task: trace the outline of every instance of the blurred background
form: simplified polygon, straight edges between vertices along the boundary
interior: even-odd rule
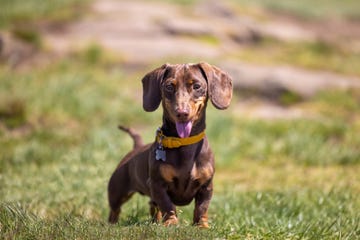
[[[360,6],[359,0],[298,0],[225,0],[149,0],[54,0],[50,1],[28,0],[0,0],[0,235],[6,239],[18,238],[91,238],[104,236],[111,238],[122,232],[125,237],[139,238],[141,232],[146,232],[150,238],[168,238],[173,232],[162,229],[156,231],[148,221],[147,200],[137,197],[126,205],[120,226],[114,229],[105,224],[108,211],[106,193],[107,181],[118,162],[132,147],[131,138],[116,129],[118,124],[130,126],[140,132],[147,143],[153,141],[155,129],[161,124],[161,109],[153,113],[145,113],[142,109],[142,93],[141,78],[148,72],[164,63],[208,62],[221,68],[232,76],[234,83],[234,98],[228,111],[220,111],[208,106],[207,133],[216,157],[215,193],[210,214],[214,227],[211,231],[201,233],[203,238],[243,238],[254,239],[264,237],[299,239],[305,238],[354,239],[360,235],[360,201],[357,197],[360,193]],[[191,223],[192,207],[181,210],[182,225],[187,226]],[[197,233],[180,228],[178,238],[196,238]],[[130,231],[127,227],[135,225],[140,228]]]

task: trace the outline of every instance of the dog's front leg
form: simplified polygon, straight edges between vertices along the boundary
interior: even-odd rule
[[[212,198],[213,188],[212,180],[209,184],[202,187],[200,189],[197,193],[195,197],[195,203],[194,216],[193,221],[194,225],[198,226],[202,228],[209,228],[208,221],[208,213],[207,213],[211,198]]]
[[[165,185],[158,182],[151,181],[151,193],[152,201],[154,201],[157,205],[162,213],[164,225],[166,226],[175,225],[179,222],[178,221],[176,214],[176,209],[166,191],[166,187]]]

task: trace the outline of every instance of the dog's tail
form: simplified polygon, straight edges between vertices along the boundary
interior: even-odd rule
[[[141,136],[132,129],[121,125],[119,125],[118,128],[123,131],[129,134],[132,138],[134,142],[133,149],[136,149],[143,146],[144,145]]]

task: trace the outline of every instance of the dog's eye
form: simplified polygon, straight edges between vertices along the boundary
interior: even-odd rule
[[[193,85],[193,89],[195,90],[199,90],[201,87],[201,85],[196,83],[194,84]]]
[[[166,91],[171,92],[175,91],[174,90],[174,88],[173,84],[169,84],[165,85],[165,87]]]

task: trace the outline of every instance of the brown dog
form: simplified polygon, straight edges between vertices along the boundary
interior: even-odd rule
[[[111,177],[108,187],[108,197],[111,210],[108,222],[117,223],[122,204],[127,201],[135,191],[150,197],[150,212],[155,222],[163,220],[165,226],[178,223],[175,205],[187,205],[195,198],[195,206],[193,222],[197,226],[208,228],[207,210],[212,196],[213,188],[212,180],[214,173],[214,157],[204,132],[205,128],[205,109],[206,109],[208,97],[217,109],[224,109],[229,106],[232,96],[232,80],[228,75],[218,68],[205,63],[197,64],[180,64],[172,65],[166,64],[149,73],[142,79],[143,89],[143,107],[145,111],[155,111],[162,101],[163,111],[163,126],[158,129],[155,142],[147,145],[143,145],[139,136],[131,130],[124,128],[134,139],[134,149],[124,157]]]

